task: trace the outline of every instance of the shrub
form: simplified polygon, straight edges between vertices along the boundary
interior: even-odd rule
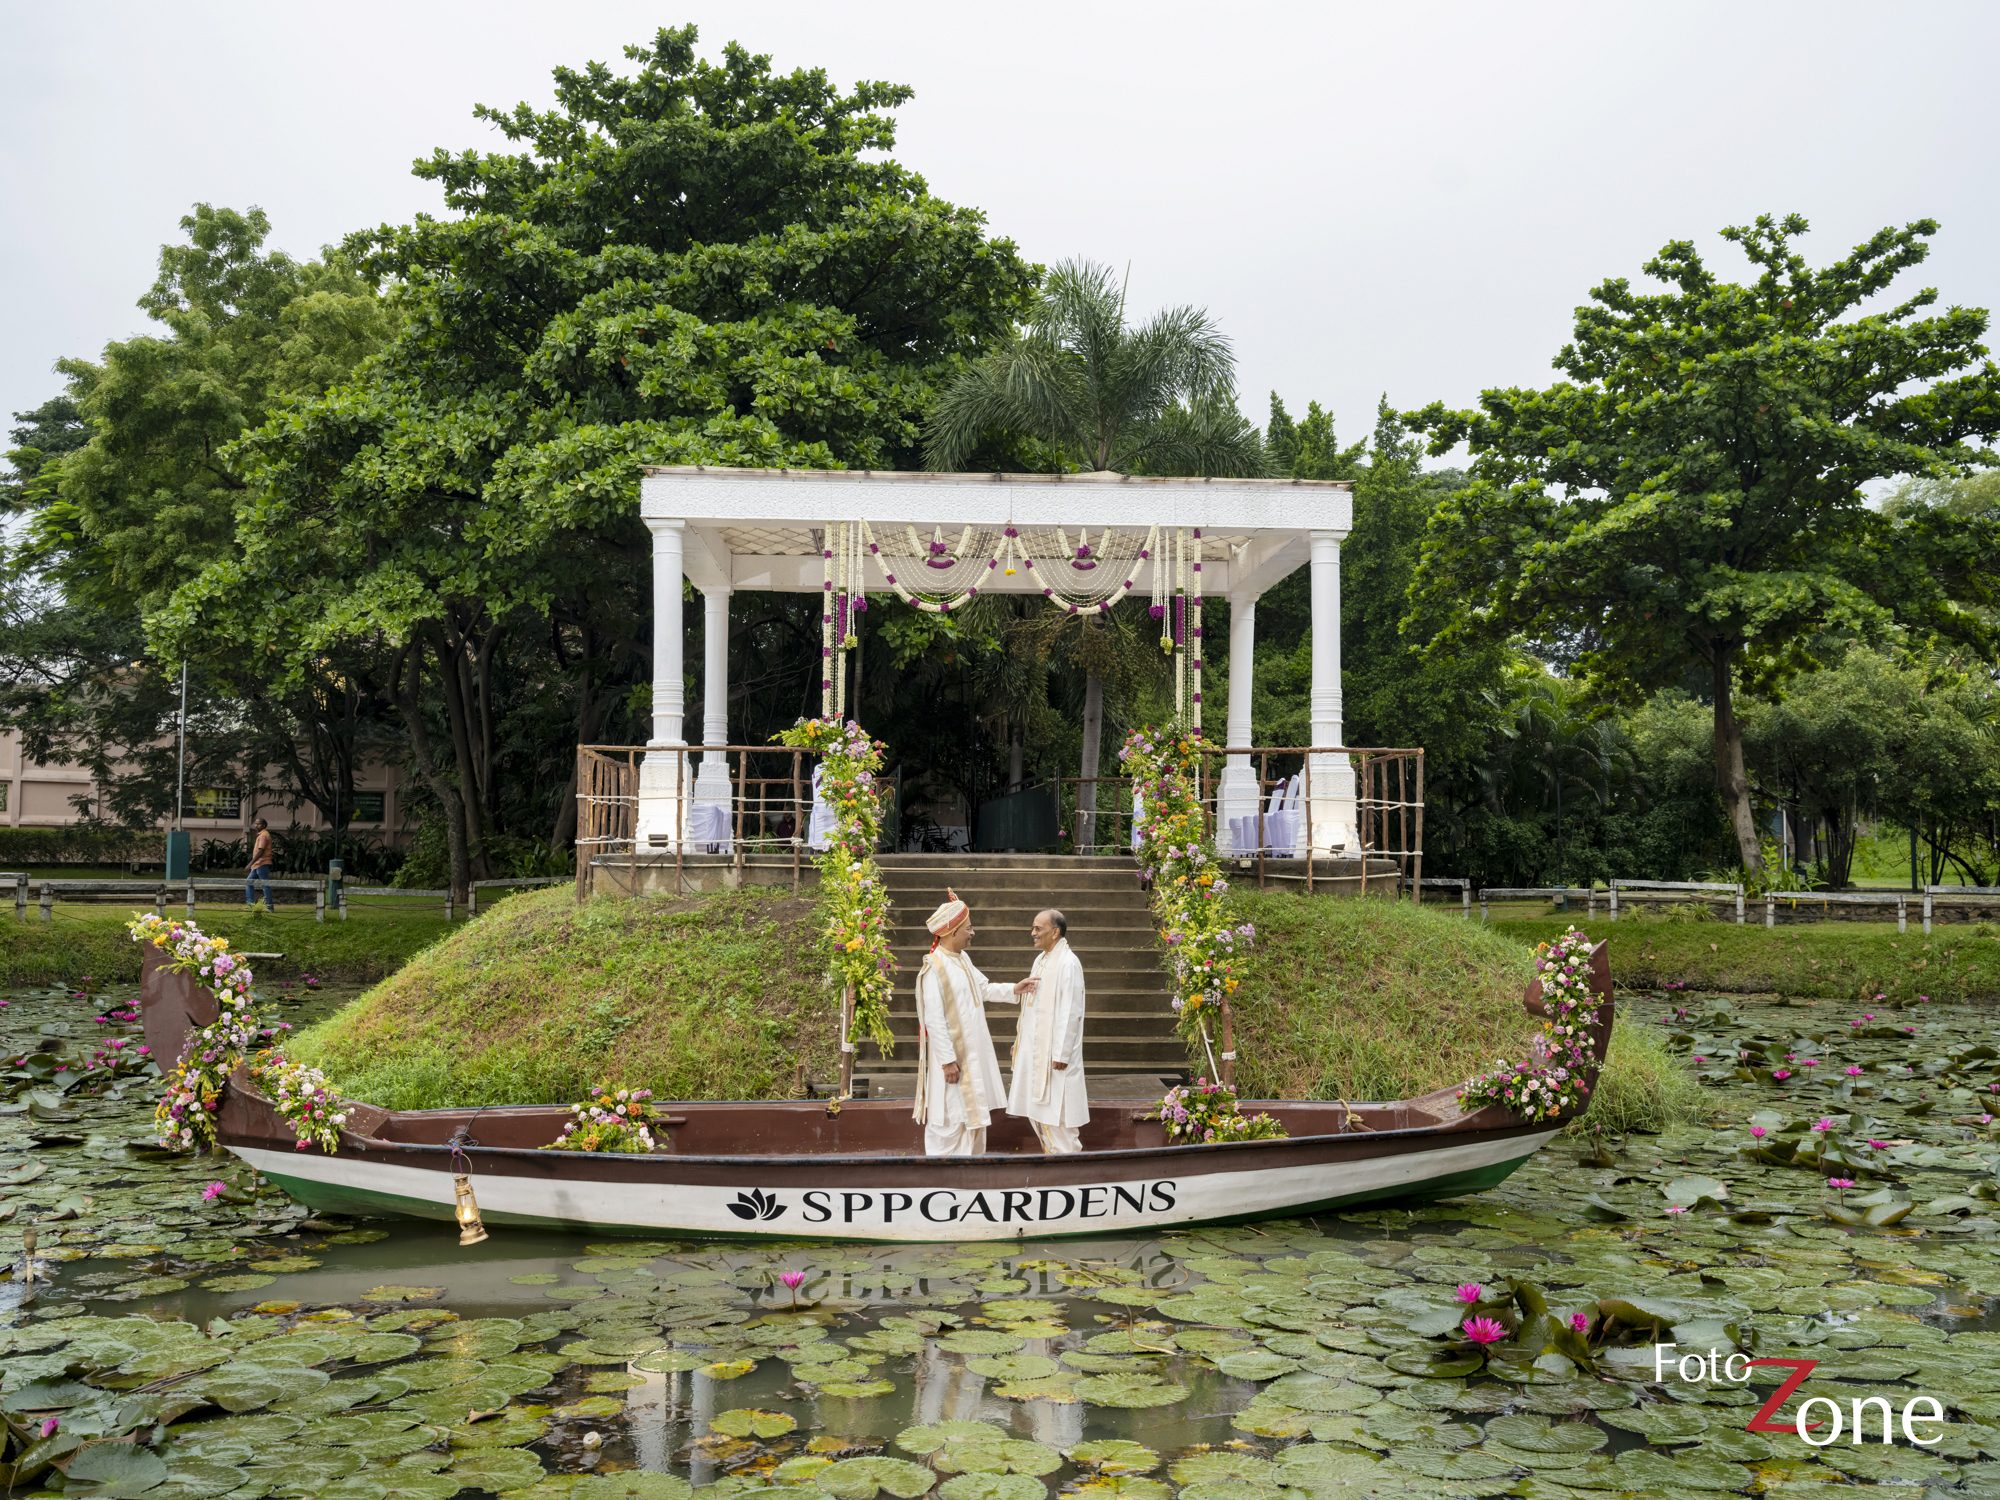
[[[0,869],[16,869],[30,865],[102,865],[136,861],[156,865],[164,865],[164,835],[158,830],[127,828],[98,824],[84,823],[55,827],[0,827]]]

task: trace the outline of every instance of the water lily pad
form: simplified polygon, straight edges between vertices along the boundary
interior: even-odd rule
[[[1027,1341],[1020,1334],[990,1329],[959,1329],[944,1335],[939,1341],[939,1347],[953,1353],[977,1355],[994,1355],[1010,1353],[1022,1348]]]
[[[1003,1438],[1007,1436],[1006,1430],[992,1423],[975,1421],[946,1421],[906,1428],[896,1434],[892,1440],[895,1446],[913,1454],[924,1455],[938,1452],[950,1444]]]
[[[954,1475],[939,1486],[938,1493],[943,1500],[1044,1500],[1048,1493],[1046,1482],[1028,1475],[979,1473]]]
[[[710,1423],[712,1431],[731,1437],[769,1439],[781,1436],[794,1430],[797,1425],[796,1419],[785,1413],[762,1409],[740,1408],[719,1413]]]
[[[1065,1497],[1072,1497],[1076,1500],[1169,1500],[1173,1493],[1171,1486],[1159,1480],[1129,1475],[1098,1474],[1086,1479],[1064,1492]]]
[[[1222,1355],[1212,1360],[1217,1369],[1233,1378],[1261,1381],[1269,1380],[1295,1372],[1300,1368],[1300,1361],[1263,1350],[1246,1350]]]
[[[1229,1481],[1269,1482],[1274,1472],[1270,1460],[1245,1448],[1198,1448],[1175,1462],[1169,1471],[1175,1482],[1183,1486]]]
[[[1132,1373],[1089,1375],[1079,1378],[1074,1385],[1077,1395],[1090,1405],[1128,1409],[1141,1409],[1175,1404],[1186,1399],[1189,1393],[1185,1385],[1150,1374]]]
[[[611,1474],[571,1475],[552,1475],[531,1488],[513,1493],[536,1500],[605,1500],[689,1500],[693,1488],[686,1479],[658,1472],[628,1471]]]
[[[976,1373],[998,1380],[1027,1380],[1044,1378],[1056,1373],[1060,1367],[1055,1359],[1043,1355],[1025,1354],[1009,1354],[974,1358],[967,1361],[967,1367]]]
[[[253,1363],[248,1361],[236,1361],[199,1376],[199,1389],[213,1403],[232,1413],[248,1412],[280,1400],[306,1395],[324,1386],[330,1378],[327,1372],[312,1367]]]
[[[1544,1454],[1592,1452],[1602,1448],[1609,1439],[1602,1429],[1583,1421],[1551,1423],[1547,1418],[1529,1415],[1511,1415],[1492,1418],[1485,1426],[1486,1437],[1530,1453]]]
[[[540,1458],[519,1448],[495,1448],[461,1453],[452,1462],[448,1477],[458,1481],[461,1487],[501,1493],[528,1488],[541,1480],[545,1474]]]
[[[122,1442],[100,1442],[85,1446],[65,1466],[64,1494],[123,1498],[142,1495],[156,1489],[168,1476],[168,1467],[160,1457],[149,1450]]]
[[[838,1460],[813,1475],[813,1485],[840,1500],[871,1500],[880,1492],[904,1500],[913,1500],[929,1491],[936,1477],[928,1467],[910,1461],[887,1457],[868,1457]]]
[[[1159,1466],[1160,1454],[1153,1449],[1137,1442],[1121,1439],[1100,1439],[1082,1442],[1069,1450],[1068,1457],[1077,1465],[1110,1475],[1148,1473]]]

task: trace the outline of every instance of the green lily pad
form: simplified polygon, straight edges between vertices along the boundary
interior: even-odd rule
[[[1129,1475],[1098,1474],[1084,1480],[1064,1492],[1065,1496],[1080,1500],[1169,1500],[1173,1493],[1171,1486],[1159,1480]]]
[[[1187,1386],[1150,1374],[1120,1373],[1081,1376],[1075,1383],[1076,1394],[1084,1401],[1092,1405],[1125,1409],[1140,1409],[1177,1404],[1189,1397]]]
[[[713,1431],[731,1437],[769,1439],[781,1436],[794,1430],[797,1425],[796,1419],[785,1413],[761,1409],[740,1408],[723,1412],[713,1418],[710,1425]]]
[[[927,1466],[885,1456],[839,1460],[814,1473],[812,1484],[839,1500],[871,1500],[880,1492],[900,1500],[912,1500],[927,1493],[936,1478]]]
[[[942,1500],[1045,1500],[1048,1493],[1046,1482],[1038,1478],[1021,1474],[969,1473],[956,1475],[945,1480],[937,1490]]]
[[[537,1456],[514,1446],[462,1452],[455,1457],[448,1472],[462,1487],[502,1493],[524,1489],[536,1484],[546,1475],[541,1462]]]
[[[1083,1442],[1069,1450],[1068,1457],[1077,1465],[1110,1475],[1148,1473],[1159,1466],[1160,1454],[1155,1450],[1137,1442],[1121,1439],[1100,1439]]]
[[[65,1466],[64,1494],[99,1496],[117,1500],[152,1492],[165,1481],[169,1471],[163,1459],[149,1450],[122,1442],[101,1442],[86,1445]]]

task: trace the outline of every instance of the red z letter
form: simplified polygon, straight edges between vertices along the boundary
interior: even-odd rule
[[[1748,1361],[1748,1366],[1783,1366],[1794,1371],[1757,1412],[1744,1430],[1755,1433],[1790,1433],[1799,1431],[1796,1425],[1767,1421],[1808,1377],[1817,1364],[1817,1360],[1770,1358],[1757,1358]],[[1823,1426],[1818,1422],[1807,1422],[1807,1429]]]

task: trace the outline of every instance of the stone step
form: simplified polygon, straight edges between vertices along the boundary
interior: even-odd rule
[[[996,871],[1024,868],[1045,868],[1080,872],[1105,869],[1130,871],[1133,860],[1125,854],[1080,856],[1039,853],[966,853],[945,855],[904,853],[878,854],[876,863],[885,870],[973,872]]]
[[[1162,999],[1158,1006],[1144,1010],[1131,1010],[1102,1013],[1093,1008],[1086,1011],[1085,1038],[1096,1036],[1126,1036],[1145,1037],[1162,1036],[1172,1033],[1172,1014]],[[989,1032],[997,1040],[1003,1036],[1012,1037],[1018,1030],[1017,1019],[1011,1015],[988,1013]],[[918,1020],[914,1012],[892,1013],[889,1018],[892,1034],[913,1036],[917,1034]]]
[[[1170,1054],[1165,1051],[1138,1053],[1121,1047],[1116,1053],[1086,1053],[1087,1070],[1093,1089],[1098,1079],[1122,1073],[1168,1076],[1185,1075],[1191,1064],[1184,1050]],[[913,1076],[918,1065],[915,1048],[899,1046],[895,1057],[881,1058],[868,1049],[857,1057],[857,1073]]]
[[[894,895],[932,895],[941,900],[946,889],[955,889],[968,901],[976,894],[1011,892],[1128,893],[1145,896],[1134,874],[1109,871],[1083,872],[1020,870],[992,873],[970,878],[945,875],[899,875],[884,870],[884,886]]]

